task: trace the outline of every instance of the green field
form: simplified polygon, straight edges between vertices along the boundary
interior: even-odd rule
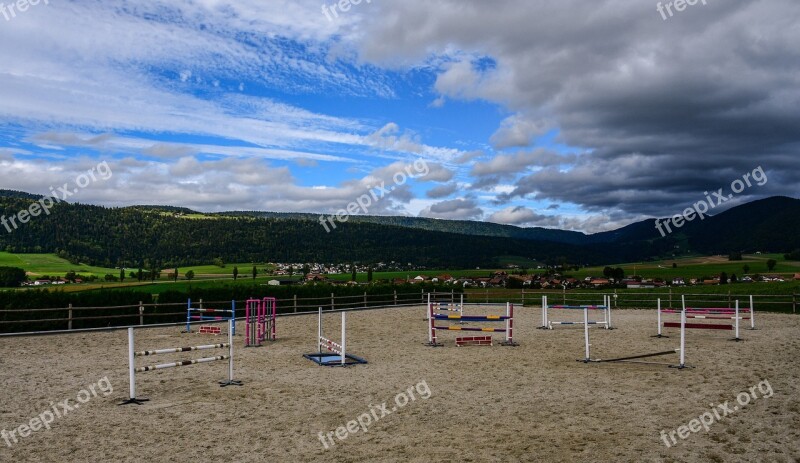
[[[44,275],[49,275],[64,276],[67,272],[72,271],[85,275],[96,275],[101,277],[109,273],[119,275],[119,270],[105,268],[86,265],[82,264],[78,265],[73,264],[53,254],[15,254],[4,252],[0,252],[0,266],[6,266],[23,268],[27,272],[33,277]]]
[[[796,273],[800,273],[800,262],[792,261],[786,261],[782,255],[765,255],[744,255],[742,261],[728,261],[727,256],[715,256],[695,257],[640,263],[633,263],[610,265],[612,267],[621,267],[627,276],[636,275],[647,278],[658,278],[671,279],[675,277],[692,278],[718,275],[722,272],[726,272],[729,277],[734,273],[740,278],[745,275],[743,265],[749,265],[748,275],[759,274],[779,274],[790,277]],[[566,272],[576,278],[583,278],[589,276],[603,276],[603,267],[591,267],[575,271]],[[776,267],[772,271],[768,271],[767,262],[770,258],[777,261]],[[677,264],[677,268],[673,268],[673,263]]]
[[[82,275],[95,275],[101,278],[107,274],[119,275],[120,270],[116,268],[108,268],[79,264],[74,264],[53,254],[19,254],[4,252],[0,252],[0,266],[21,267],[32,276],[50,275],[63,277],[67,272],[72,271]],[[179,269],[181,276],[192,269],[198,278],[207,277],[232,277],[234,267],[238,267],[240,277],[251,277],[253,263],[231,263],[221,267],[214,265],[192,266],[183,267]],[[264,264],[255,264],[260,275],[272,270],[272,267]],[[167,271],[162,271],[162,277],[166,277]],[[131,269],[127,269],[126,273],[130,273]]]
[[[795,273],[800,273],[800,262],[786,262],[781,255],[745,255],[743,261],[729,262],[725,256],[694,257],[641,263],[616,264],[609,266],[623,268],[627,276],[636,275],[648,278],[663,278],[669,280],[675,277],[694,278],[717,275],[724,271],[729,275],[736,274],[740,279],[745,273],[743,267],[746,263],[750,268],[748,274],[779,274],[785,276],[788,282],[771,284],[751,283],[754,289],[749,292],[758,292],[763,288],[765,292],[798,290],[798,284],[790,281]],[[149,291],[155,294],[170,289],[183,289],[189,285],[196,287],[211,287],[231,283],[234,266],[239,268],[239,279],[237,284],[253,284],[251,274],[254,263],[230,263],[222,267],[211,265],[179,267],[180,280],[176,282],[167,281],[167,275],[173,269],[164,269],[160,280],[154,283],[133,281],[128,277],[124,283],[98,281],[90,284],[61,286],[64,291],[79,291],[96,289],[147,285]],[[32,279],[44,275],[63,276],[70,270],[82,275],[95,275],[102,279],[106,274],[119,275],[119,269],[73,264],[52,254],[17,254],[0,252],[0,266],[20,267],[26,270]],[[433,270],[374,272],[373,281],[413,278],[419,275],[432,277],[448,274],[456,278],[490,276],[496,269],[471,269],[467,270]],[[574,271],[568,271],[564,274],[580,279],[590,276],[603,276],[603,267],[590,267]],[[267,274],[274,268],[257,262],[258,276],[255,283],[264,284],[272,278],[290,279],[286,276],[274,277]],[[704,292],[729,291],[725,286],[695,287],[691,290]],[[351,273],[328,276],[333,281],[350,281]],[[766,263],[767,259],[775,259],[778,265],[769,273]],[[190,270],[195,271],[195,280],[187,281],[183,275]],[[358,273],[358,283],[367,283],[367,273]],[[540,273],[543,271],[529,268],[528,273]],[[300,279],[299,274],[291,279]],[[673,262],[678,266],[673,268]]]

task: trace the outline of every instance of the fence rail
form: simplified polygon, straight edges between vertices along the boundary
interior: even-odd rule
[[[22,332],[67,331],[140,325],[162,324],[171,322],[185,324],[186,318],[187,303],[143,303],[138,304],[103,307],[69,307],[26,309],[0,309],[0,335],[18,334]],[[333,293],[323,297],[297,297],[277,299],[278,314],[307,313],[316,312],[320,306],[325,310],[352,310],[356,309],[416,305],[424,303],[426,295],[423,289],[419,292],[401,293],[394,291],[384,294],[363,294],[347,296],[337,296]],[[229,310],[234,303],[244,315],[245,300],[208,301],[200,300],[192,301],[193,307]],[[36,318],[31,315],[44,313],[46,318]],[[450,298],[455,298],[454,290]],[[191,323],[210,323],[200,321]]]
[[[124,327],[135,325],[162,325],[166,323],[185,324],[187,303],[145,303],[131,305],[102,307],[69,307],[34,309],[0,309],[0,336],[22,332],[59,331],[74,331],[90,329]],[[623,293],[611,292],[577,292],[554,290],[468,290],[462,294],[451,291],[430,293],[431,301],[460,303],[462,295],[464,303],[500,303],[511,302],[526,307],[540,307],[542,296],[547,295],[550,302],[568,304],[602,303],[602,295],[610,294],[613,308],[655,308],[659,297],[664,307],[680,307],[682,295],[686,297],[687,305],[697,305],[710,304],[734,307],[736,300],[749,304],[750,294],[698,294],[671,292]],[[425,304],[428,294],[423,291],[407,293],[394,292],[383,294],[369,294],[346,296],[302,297],[277,299],[278,314],[299,314],[316,312],[320,306],[327,311],[349,310]],[[785,295],[753,295],[756,311],[769,312],[797,313],[798,294]],[[245,301],[205,301],[201,299],[195,302],[199,308],[229,309],[234,302],[243,315]],[[54,313],[63,317],[31,318],[31,314]]]

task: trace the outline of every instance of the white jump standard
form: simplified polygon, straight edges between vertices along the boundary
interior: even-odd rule
[[[318,322],[317,347],[319,352],[311,354],[304,354],[303,357],[313,361],[322,366],[344,366],[369,363],[365,359],[347,353],[346,332],[346,312],[341,312],[341,342],[339,343],[324,337],[322,327],[322,308],[320,307],[318,311]]]
[[[623,357],[607,359],[592,359],[590,354],[589,323],[584,323],[585,358],[577,361],[587,363],[609,363],[620,362],[637,363],[657,365],[666,365],[672,368],[682,369],[691,368],[685,364],[685,342],[686,314],[682,311],[680,327],[681,325],[680,347],[672,350],[652,353],[635,355]],[[676,365],[656,362],[643,361],[642,359],[675,354],[679,354],[679,364]],[[584,308],[584,322],[588,321],[588,308]]]
[[[228,342],[224,343],[187,347],[169,348],[136,352],[134,348],[135,344],[134,328],[128,328],[128,351],[130,392],[129,399],[119,405],[132,404],[140,405],[150,399],[136,397],[136,391],[135,374],[146,372],[224,360],[228,360],[228,381],[219,381],[220,387],[231,386],[242,386],[242,382],[233,379],[233,330],[234,320],[229,320]],[[142,367],[135,367],[135,357],[190,352],[211,349],[228,349],[228,354],[197,359],[187,360]]]
[[[569,325],[582,325],[586,324],[603,326],[606,329],[613,329],[611,321],[611,296],[603,296],[603,305],[548,305],[548,300],[547,295],[542,295],[542,325],[538,329],[544,329],[553,330],[554,326]],[[582,310],[585,309],[603,312],[603,320],[566,321],[550,321],[548,310]]]

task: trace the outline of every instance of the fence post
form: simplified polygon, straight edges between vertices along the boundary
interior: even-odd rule
[[[393,291],[394,299],[394,305],[396,305],[398,304],[397,295],[397,290],[395,290]]]
[[[453,304],[454,302],[454,289],[451,288],[451,299],[450,303]]]
[[[522,289],[521,290],[521,306],[524,307],[525,303],[525,292],[524,288]]]
[[[68,306],[68,330],[72,330],[73,328],[73,307],[71,303]]]
[[[294,313],[297,313],[297,294],[294,294],[293,297],[293,309]]]
[[[203,300],[202,297],[199,301],[199,307],[202,311],[203,307],[204,309],[203,304]]]
[[[368,303],[367,300],[367,292],[364,292],[364,307],[366,308]]]
[[[614,291],[614,308],[617,309],[619,307],[617,301],[618,297],[616,288]]]
[[[489,291],[488,287],[487,286],[485,293],[485,301],[488,305],[489,299],[488,295]]]
[[[673,308],[674,307],[672,303],[672,289],[670,286],[669,291],[669,308]]]
[[[424,304],[425,300],[424,295],[424,289],[421,289],[421,304]]]
[[[334,293],[331,293],[331,309],[332,311],[335,310],[335,297]]]
[[[794,294],[793,292],[793,297],[792,304],[793,314],[796,313],[797,305],[797,294]]]
[[[139,324],[140,326],[144,325],[144,307],[142,301],[140,301],[139,304]]]
[[[729,289],[728,294],[728,308],[731,308],[731,292]]]
[[[563,304],[566,305],[566,286],[563,286],[562,291],[563,300]]]

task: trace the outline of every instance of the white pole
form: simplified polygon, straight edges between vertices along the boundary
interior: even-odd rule
[[[661,300],[659,297],[657,300],[657,336],[660,337],[662,336],[661,309]]]
[[[511,315],[510,306],[510,302],[507,302],[507,306],[506,315],[507,316],[506,323],[506,342],[510,342],[510,325],[511,321],[510,317]]]
[[[681,331],[680,354],[680,363],[679,368],[684,368],[685,364],[685,333],[686,317],[686,313],[685,308],[681,313]]]
[[[346,312],[341,312],[341,336],[342,342],[341,341],[342,348],[341,357],[341,363],[343,367],[346,363]]]
[[[427,302],[428,308],[431,306],[431,292],[427,293]],[[427,317],[429,317],[429,313],[426,316],[426,320],[428,319]],[[426,309],[427,312],[430,312],[431,311]]]
[[[547,327],[547,296],[543,294],[542,299],[542,327]]]
[[[321,354],[322,351],[322,345],[321,341],[322,337],[322,309],[323,308],[319,307],[318,312],[318,334],[316,342],[316,350],[317,348]]]
[[[128,338],[129,350],[128,354],[129,362],[129,371],[130,399],[136,399],[135,372],[135,367],[134,332],[134,328],[128,328]]]
[[[460,299],[460,306],[459,311],[461,316],[464,316],[464,295],[462,292]]]
[[[607,301],[606,303],[607,319],[606,329],[612,329],[611,314],[611,297],[607,295],[605,297]]]
[[[428,319],[429,323],[429,344],[434,347],[436,346],[435,323],[434,311],[433,310],[432,305],[429,305],[429,310],[428,308],[429,315]]]
[[[584,315],[585,349],[585,362],[589,363],[590,359],[590,352],[589,335],[588,312],[588,308],[584,308]]]
[[[735,340],[739,340],[740,339],[739,334],[739,318],[740,320],[739,312],[739,301],[737,298],[735,306]]]
[[[682,308],[684,311],[686,310],[685,295],[681,295],[682,304]]]
[[[754,319],[754,300],[753,295],[750,295],[750,318],[751,330],[755,330]]]

